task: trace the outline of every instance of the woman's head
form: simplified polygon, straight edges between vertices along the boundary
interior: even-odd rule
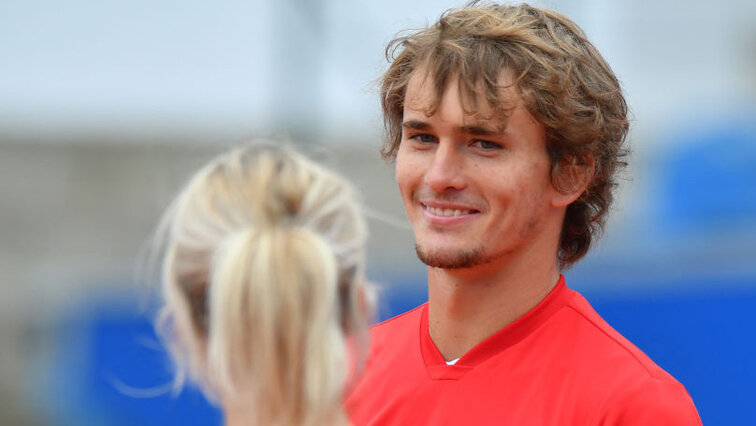
[[[258,420],[270,423],[303,424],[321,420],[339,406],[346,373],[346,335],[364,330],[367,324],[363,275],[366,229],[353,189],[344,179],[290,149],[259,141],[219,156],[195,174],[163,217],[162,282],[165,302],[159,323],[180,371],[200,384],[207,392],[224,401],[247,399]]]

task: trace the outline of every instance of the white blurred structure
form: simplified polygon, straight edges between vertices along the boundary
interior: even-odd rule
[[[261,132],[289,132],[310,140],[337,140],[342,143],[361,143],[365,135],[378,136],[380,120],[373,82],[385,67],[382,55],[386,42],[398,31],[430,23],[445,9],[460,5],[460,1],[356,2],[346,0],[225,2],[133,1],[102,2],[77,0],[67,2],[6,0],[0,6],[0,130],[2,135],[51,140],[72,139],[72,135],[128,135],[135,139],[212,141],[234,139]],[[580,24],[613,66],[628,92],[638,131],[647,131],[662,126],[687,110],[702,110],[754,98],[756,35],[751,24],[756,14],[756,3],[750,0],[694,1],[681,4],[675,1],[551,1],[533,2],[559,10]]]

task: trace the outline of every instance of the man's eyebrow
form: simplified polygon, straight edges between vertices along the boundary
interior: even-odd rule
[[[459,128],[460,132],[472,135],[481,136],[493,136],[502,135],[506,134],[506,126],[498,126],[494,127],[479,125],[466,125]]]
[[[418,130],[427,130],[431,128],[431,126],[425,122],[418,120],[409,120],[402,123],[402,127],[409,129]]]
[[[495,126],[488,126],[480,124],[473,124],[459,127],[457,132],[477,136],[498,136],[505,135],[508,133],[505,125]],[[430,130],[432,126],[425,122],[420,120],[407,120],[402,123],[402,127],[408,129],[424,131]]]

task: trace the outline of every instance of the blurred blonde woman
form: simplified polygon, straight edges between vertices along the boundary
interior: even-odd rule
[[[359,347],[351,353],[361,357],[370,309],[366,300],[366,285],[363,276],[366,229],[353,189],[344,179],[290,149],[273,142],[257,142],[219,156],[195,174],[173,202],[160,223],[163,305],[158,325],[178,368],[177,383],[180,387],[186,377],[198,383],[207,396],[221,405],[228,425],[347,425],[341,404],[349,366],[359,364],[359,359],[348,359],[347,342]]]

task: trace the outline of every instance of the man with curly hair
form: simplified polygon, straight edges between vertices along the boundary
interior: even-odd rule
[[[392,64],[382,79],[382,103],[388,138],[382,154],[395,161],[397,185],[415,234],[417,255],[428,267],[429,303],[374,327],[370,357],[363,377],[345,402],[354,425],[701,425],[695,406],[683,386],[602,320],[583,297],[566,286],[562,271],[584,256],[604,224],[613,196],[617,171],[624,165],[624,142],[628,129],[627,108],[618,79],[576,23],[555,12],[534,7],[475,3],[444,13],[436,24],[393,40],[386,51]]]

